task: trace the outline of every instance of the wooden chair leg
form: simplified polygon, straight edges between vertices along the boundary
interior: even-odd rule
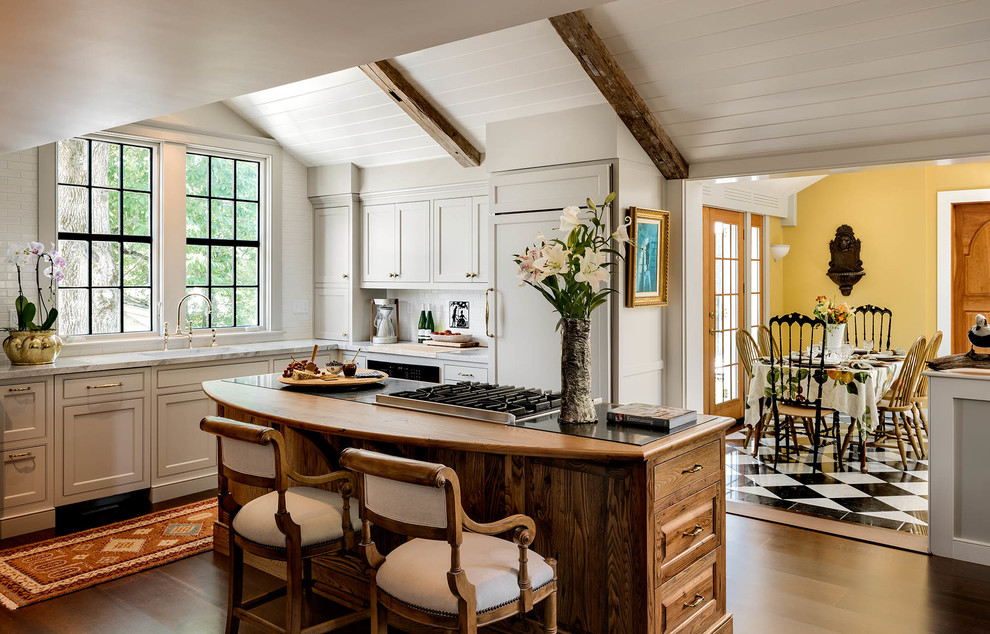
[[[852,419],[849,426],[843,442],[841,448],[841,455],[844,455],[847,450],[851,440],[854,431],[857,425],[856,421]]]
[[[239,631],[240,620],[235,614],[235,608],[239,607],[243,600],[243,552],[235,543],[233,530],[228,524],[228,579],[229,583],[227,612],[225,630],[226,634],[235,634]]]
[[[917,441],[917,435],[914,429],[913,421],[909,418],[906,412],[900,412],[899,416],[903,425],[905,434],[909,441],[916,457],[923,458],[922,452]]]
[[[917,403],[914,405],[917,409],[919,417],[923,426],[926,437],[929,435],[929,429],[925,409],[921,407],[921,404]]]
[[[904,440],[901,431],[900,424],[899,426],[895,417],[893,421],[893,426],[899,450],[902,459],[902,463],[905,469],[907,468],[906,456],[906,452],[904,444]]]
[[[378,602],[377,593],[377,588],[373,580],[370,587],[370,613],[371,625],[370,630],[371,634],[387,634],[387,610]]]
[[[286,560],[286,582],[287,588],[285,633],[290,634],[299,634],[302,628],[303,579],[303,567],[301,557],[297,549],[295,552],[287,555]]]
[[[927,452],[925,446],[921,425],[918,418],[912,410],[910,417],[910,424],[919,448],[918,454],[922,459],[927,458]],[[909,416],[906,412],[904,416]]]
[[[557,634],[557,590],[554,589],[544,602],[544,634]]]

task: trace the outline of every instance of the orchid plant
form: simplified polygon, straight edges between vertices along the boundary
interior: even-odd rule
[[[846,303],[836,304],[835,299],[830,299],[823,295],[817,297],[814,312],[815,317],[822,319],[827,324],[846,324],[850,313],[850,308]]]
[[[581,218],[581,207],[570,206],[563,209],[558,230],[562,236],[548,239],[541,232],[534,244],[514,256],[521,285],[528,284],[540,292],[555,309],[562,319],[589,318],[594,309],[606,302],[608,295],[616,291],[608,286],[611,269],[623,255],[613,247],[613,243],[629,243],[628,228],[632,219],[628,219],[614,232],[609,235],[604,212],[616,196],[613,191],[599,207],[588,197],[587,204],[590,215],[585,219]]]
[[[43,244],[39,242],[30,242],[26,244],[12,244],[8,247],[6,261],[17,269],[18,293],[14,306],[18,321],[17,330],[48,330],[53,328],[58,316],[56,305],[56,285],[64,279],[66,262],[53,243],[47,253]],[[41,310],[23,294],[22,269],[28,269],[33,262],[35,269],[35,279]],[[47,281],[47,289],[42,289],[42,275]],[[47,266],[42,270],[42,262],[47,262]]]

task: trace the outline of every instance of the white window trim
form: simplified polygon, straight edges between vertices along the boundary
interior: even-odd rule
[[[185,155],[188,151],[260,161],[266,176],[261,183],[264,208],[259,229],[262,247],[260,257],[259,326],[223,328],[217,330],[217,344],[238,344],[283,339],[281,294],[275,291],[276,282],[281,279],[282,151],[276,142],[263,139],[228,138],[156,125],[132,124],[99,133],[81,136],[117,142],[137,142],[154,147],[153,171],[158,191],[153,193],[154,235],[153,264],[155,275],[152,306],[153,331],[146,333],[125,333],[102,335],[78,335],[67,338],[63,356],[161,349],[164,322],[169,322],[169,332],[175,332],[175,307],[186,292],[184,269],[185,252]],[[57,241],[56,214],[56,145],[52,143],[39,147],[39,240],[46,244]],[[210,333],[209,329],[196,329],[193,346],[209,345]],[[179,262],[183,265],[166,270],[166,263]],[[182,347],[181,342],[172,341],[169,347],[175,349]]]

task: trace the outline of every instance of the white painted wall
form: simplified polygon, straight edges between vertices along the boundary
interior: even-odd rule
[[[314,215],[312,206],[307,195],[307,168],[285,151],[282,162],[281,279],[272,281],[273,290],[281,288],[282,304],[282,328],[288,338],[308,338],[313,336],[313,309]],[[300,311],[296,306],[298,302],[306,302],[306,310]]]
[[[186,128],[218,135],[231,136],[245,136],[263,138],[271,138],[238,115],[221,101],[211,104],[156,117],[145,122],[156,122],[174,128]]]

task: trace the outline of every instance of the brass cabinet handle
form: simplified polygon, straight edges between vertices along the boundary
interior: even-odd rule
[[[343,273],[342,276],[343,279],[347,279],[348,275],[345,273]]]
[[[490,338],[494,338],[495,336],[493,333],[489,332],[490,310],[489,301],[489,292],[494,292],[494,288],[488,287],[485,292],[485,328],[486,336]]]
[[[475,375],[471,373],[464,373],[460,372],[459,371],[458,376],[465,377],[474,377]]]
[[[682,474],[696,473],[702,470],[704,466],[700,464],[696,464],[689,468],[682,470]]]
[[[469,278],[473,275],[469,272],[467,273],[465,273],[465,277],[468,278]]]
[[[10,453],[7,457],[8,461],[24,458],[32,457],[33,453],[30,451],[23,451],[19,453]]]
[[[9,392],[19,392],[30,391],[32,388],[28,386],[25,386],[21,387],[13,387],[8,389]]]
[[[96,385],[88,385],[86,389],[102,389],[122,386],[124,384],[121,382],[117,382],[115,383],[111,383]]]
[[[682,605],[686,608],[694,608],[700,605],[705,600],[704,596],[700,594],[696,594],[693,600],[689,602],[686,602]]]
[[[704,528],[699,525],[695,525],[694,529],[689,531],[684,531],[683,534],[685,536],[694,537],[704,532]]]

